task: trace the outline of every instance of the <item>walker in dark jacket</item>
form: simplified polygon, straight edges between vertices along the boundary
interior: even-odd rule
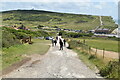
[[[64,46],[66,46],[66,40],[64,38],[63,43],[64,41]]]
[[[52,39],[52,46],[54,46],[54,39]]]
[[[57,40],[54,40],[55,45],[56,47]]]
[[[61,39],[60,40],[59,44],[60,42],[60,50],[63,50],[63,43]]]

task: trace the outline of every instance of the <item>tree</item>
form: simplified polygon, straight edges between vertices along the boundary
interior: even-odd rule
[[[54,28],[58,28],[58,26],[54,26]]]

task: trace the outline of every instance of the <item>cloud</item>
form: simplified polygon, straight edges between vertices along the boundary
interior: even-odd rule
[[[95,8],[100,9],[102,9],[102,6],[100,5],[95,5]]]
[[[1,2],[90,2],[92,0],[1,0]]]
[[[99,4],[96,4],[98,5],[94,4],[95,6],[94,7],[98,9],[103,9],[103,7],[107,6],[107,2],[96,2]]]
[[[91,7],[89,6],[93,3],[89,2],[79,2],[75,3],[76,6],[81,7]]]

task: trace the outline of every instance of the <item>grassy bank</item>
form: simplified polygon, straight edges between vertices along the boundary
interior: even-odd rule
[[[90,68],[101,75],[102,77],[107,78],[118,78],[118,72],[119,66],[118,61],[113,61],[107,62],[101,59],[98,59],[96,56],[88,54],[89,53],[81,52],[80,50],[74,49],[73,50],[78,53],[79,58]],[[98,70],[96,68],[97,66]]]
[[[35,39],[31,41],[35,42],[31,45],[27,44],[13,46],[8,48],[3,48],[2,57],[3,62],[2,66],[2,70],[3,69],[11,65],[12,64],[17,62],[23,59],[23,56],[22,55],[26,54],[30,55],[28,54],[38,54],[42,55],[46,53],[48,50],[50,46],[48,45],[50,42],[51,41],[41,40]]]
[[[107,40],[103,39],[85,39],[85,44],[86,44],[94,48],[97,48],[102,50],[103,48],[108,51],[111,51],[118,52],[118,41],[112,40],[105,39]],[[78,39],[73,39],[75,40],[79,40],[83,42],[84,39],[76,38]]]
[[[118,78],[118,71],[119,65],[117,64],[119,64],[118,60],[107,61],[107,59],[99,58],[95,55],[89,54],[81,49],[78,49],[82,46],[84,45],[82,43],[78,44],[79,43],[75,40],[71,40],[70,42],[69,40],[69,44],[70,46],[68,47],[78,53],[79,58],[85,63],[86,63],[87,66],[94,70],[96,70],[96,66],[99,70],[99,72],[102,77],[109,78]]]
[[[95,67],[96,65],[98,69],[100,69],[105,66],[105,63],[99,59],[98,59],[94,56],[90,54],[83,52],[77,49],[72,49],[76,52],[77,52],[79,57],[90,69],[95,70]]]
[[[3,24],[3,25],[10,26],[16,25],[17,27],[21,25],[21,23],[30,28],[30,29],[34,29],[36,27],[41,24],[42,25],[51,27],[58,26],[60,28],[74,29],[81,30],[89,30],[94,29],[97,27],[95,26],[100,26],[100,20],[99,16],[91,15],[75,14],[62,13],[54,12],[45,11],[37,10],[14,10],[10,11],[6,11],[2,12]],[[103,24],[105,23],[106,24],[102,27],[105,28],[106,28],[106,25],[108,29],[112,27],[112,30],[116,28],[116,26],[113,19],[109,16],[102,16],[102,19],[104,19]]]

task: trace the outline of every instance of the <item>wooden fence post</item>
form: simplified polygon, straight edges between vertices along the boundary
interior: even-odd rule
[[[31,43],[31,37],[30,35],[29,40]]]
[[[91,52],[91,50],[90,52],[91,48],[89,45],[89,55]]]
[[[82,53],[83,51],[84,53],[84,48],[83,47],[84,47],[82,43]]]
[[[97,55],[97,47],[96,50],[95,55]]]
[[[89,46],[86,47],[88,47],[87,51],[88,49],[88,54],[89,52]]]
[[[85,43],[85,38],[83,41],[84,45]]]
[[[103,58],[104,60],[105,51],[104,47],[103,50]]]

